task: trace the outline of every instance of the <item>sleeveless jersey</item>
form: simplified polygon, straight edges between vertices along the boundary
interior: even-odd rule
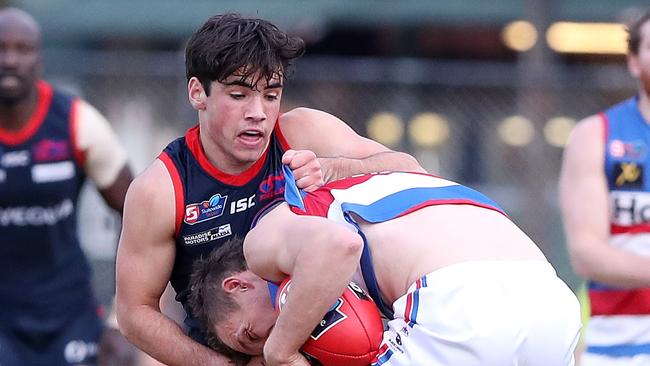
[[[177,300],[182,303],[188,316],[185,322],[192,332],[198,328],[198,322],[192,315],[187,302],[190,290],[188,287],[194,261],[209,254],[212,250],[235,236],[244,237],[248,232],[259,211],[266,206],[282,198],[284,190],[284,176],[282,172],[281,157],[288,147],[277,123],[268,146],[262,157],[246,171],[238,175],[229,175],[220,171],[209,162],[200,143],[198,126],[189,129],[184,137],[175,140],[166,147],[159,157],[166,167],[172,178],[176,202],[176,226],[175,230],[176,256],[170,281],[177,294]]]
[[[85,177],[82,168],[83,154],[76,149],[74,118],[76,100],[55,90],[45,82],[37,82],[37,108],[23,129],[15,132],[0,129],[0,310],[0,326],[35,331],[54,331],[94,301],[90,280],[90,270],[77,236],[76,204]]]
[[[610,108],[601,114],[605,127],[605,150],[604,167],[608,184],[610,209],[610,245],[640,255],[650,256],[650,172],[648,168],[650,164],[650,125],[643,118],[638,109],[638,98],[631,98]],[[586,335],[587,352],[608,356],[633,356],[637,354],[650,354],[650,288],[623,289],[610,287],[591,281],[588,285],[592,317],[589,322]]]
[[[360,282],[371,296],[383,314],[389,318],[393,317],[391,306],[382,302],[372,263],[372,256],[365,236],[355,221],[353,214],[370,223],[379,223],[403,216],[427,206],[454,204],[469,204],[497,211],[505,215],[502,209],[493,201],[479,192],[451,181],[426,174],[401,172],[372,173],[346,178],[329,183],[312,192],[308,193],[298,190],[290,170],[285,167],[286,182],[285,199],[294,213],[301,215],[320,216],[347,225],[351,225],[360,234],[364,241],[364,248],[360,262],[361,278]]]

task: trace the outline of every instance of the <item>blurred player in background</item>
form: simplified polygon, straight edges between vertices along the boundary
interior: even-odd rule
[[[293,169],[300,187],[313,190],[325,181],[352,174],[392,169],[422,170],[416,160],[407,154],[391,151],[380,144],[358,135],[341,120],[327,113],[307,108],[297,108],[279,116],[282,91],[292,63],[304,53],[304,42],[299,38],[288,35],[267,21],[255,18],[242,18],[234,13],[211,17],[193,34],[186,47],[186,70],[189,102],[198,113],[198,125],[188,130],[185,136],[170,143],[155,162],[133,181],[127,196],[117,262],[117,306],[119,327],[132,342],[155,358],[169,365],[228,365],[228,359],[205,346],[206,341],[187,305],[189,290],[188,284],[193,262],[235,235],[244,236],[261,208],[281,198],[284,189],[282,161]],[[189,315],[185,321],[188,333],[160,312],[159,299],[169,280]]]
[[[586,350],[580,360],[583,366],[606,365],[650,365],[650,231],[648,209],[650,200],[650,11],[629,27],[628,54],[628,69],[639,82],[638,95],[612,107],[604,112],[587,118],[580,122],[572,133],[564,154],[560,182],[560,201],[570,256],[575,271],[589,281],[588,288],[591,307],[591,318],[586,328],[585,341]]]
[[[108,123],[97,110],[81,99],[62,93],[41,79],[42,60],[40,52],[41,38],[39,26],[29,14],[14,8],[0,9],[0,264],[0,365],[96,365],[100,338],[104,340],[100,349],[102,363],[127,365],[134,349],[115,329],[104,330],[99,306],[91,287],[91,271],[77,236],[77,203],[80,190],[87,176],[93,181],[110,207],[121,213],[127,187],[132,178],[125,150],[118,142]]]
[[[243,248],[249,271],[238,272],[218,282],[212,274],[193,278],[193,306],[198,309],[207,304],[202,319],[214,336],[236,351],[257,354],[263,351],[266,365],[309,365],[298,351],[325,314],[351,281],[361,285],[389,320],[376,365],[504,365],[553,366],[574,365],[573,354],[580,332],[580,308],[576,298],[538,248],[504,213],[493,201],[476,191],[453,182],[424,174],[392,172],[361,175],[332,182],[308,194],[298,191],[287,171],[286,203],[281,203],[263,215],[245,238]],[[267,280],[279,283],[290,274],[292,280],[290,294],[278,318],[270,305],[268,288],[254,273]],[[211,307],[224,301],[232,305]]]

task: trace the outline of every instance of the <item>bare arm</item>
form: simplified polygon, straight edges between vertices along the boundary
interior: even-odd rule
[[[363,245],[361,237],[350,229],[321,217],[299,216],[292,213],[286,204],[282,204],[266,215],[245,238],[244,251],[249,268],[261,277],[273,280],[280,280],[288,274],[292,277],[291,295],[286,303],[266,344],[264,354],[268,364],[273,365],[296,357],[298,350],[330,307],[344,291],[358,265]]]
[[[127,194],[123,219],[123,227],[118,250],[116,269],[117,273],[117,316],[120,329],[128,339],[145,352],[167,365],[231,365],[226,358],[189,338],[176,322],[161,313],[159,302],[170,277],[175,257],[175,245],[173,237],[175,212],[172,180],[160,160],[156,162],[133,182]]]
[[[122,215],[123,212],[125,199],[127,190],[133,178],[133,174],[128,165],[125,165],[120,171],[114,182],[110,185],[104,188],[99,190],[105,202],[112,208]]]
[[[323,178],[325,182],[357,174],[391,170],[425,172],[416,159],[406,153],[393,151],[375,141],[360,136],[344,122],[331,114],[322,111],[306,108],[297,108],[282,115],[280,122],[282,132],[293,149],[313,151],[319,159],[323,173]]]
[[[560,204],[570,257],[574,269],[580,276],[605,284],[618,287],[631,287],[650,286],[650,258],[637,255],[617,248],[609,244],[609,216],[608,191],[604,167],[604,133],[600,116],[592,116],[580,122],[573,132],[564,154],[559,186]]]

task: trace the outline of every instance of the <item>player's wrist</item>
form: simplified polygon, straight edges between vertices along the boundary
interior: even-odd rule
[[[298,349],[293,350],[286,347],[287,343],[276,336],[273,335],[278,333],[273,331],[271,335],[266,341],[264,347],[263,352],[266,365],[282,365],[287,363],[296,354],[298,354]]]

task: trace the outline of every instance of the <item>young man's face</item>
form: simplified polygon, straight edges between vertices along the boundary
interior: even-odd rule
[[[233,75],[223,82],[212,82],[209,95],[206,100],[206,107],[201,124],[201,134],[207,134],[213,155],[216,155],[218,168],[226,173],[237,174],[245,170],[260,158],[268,145],[271,135],[279,114],[282,91],[282,81],[278,78],[274,78],[267,83],[263,78],[255,85],[251,85],[253,78],[243,80],[240,76]]]
[[[214,326],[214,331],[221,341],[226,345],[232,349],[250,355],[262,355],[264,344],[269,336],[277,318],[277,313],[272,304],[267,282],[249,272],[253,276],[258,278],[251,281],[252,285],[245,291],[239,291],[233,295],[239,306],[239,309],[230,313],[225,320],[219,323]]]

